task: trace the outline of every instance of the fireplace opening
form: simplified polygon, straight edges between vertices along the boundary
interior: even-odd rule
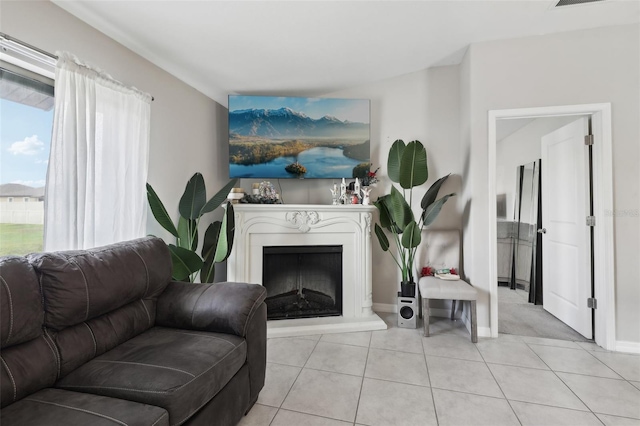
[[[263,276],[262,282],[267,291],[267,297],[265,301],[267,306],[267,316],[268,320],[277,319],[304,318],[342,315],[342,246],[264,246],[263,251]]]

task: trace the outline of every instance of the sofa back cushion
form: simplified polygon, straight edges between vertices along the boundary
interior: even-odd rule
[[[0,308],[1,320],[0,324],[1,346],[3,348],[28,341],[38,337],[42,334],[42,329],[44,318],[44,312],[42,304],[42,298],[36,273],[24,257],[8,256],[0,259],[0,282],[2,286],[0,290]]]
[[[157,296],[165,289],[171,278],[171,262],[169,250],[161,238],[147,237],[139,239],[84,251],[68,251],[30,255],[29,259],[39,276],[44,297],[45,325],[56,345],[60,355],[59,377],[63,377],[75,368],[152,327],[155,322],[155,308]]]
[[[56,381],[57,365],[57,356],[52,342],[43,333],[44,314],[40,289],[36,274],[24,257],[8,256],[0,258],[0,338],[2,350],[0,356],[0,394],[1,406],[5,407],[13,402],[39,390],[52,385]]]

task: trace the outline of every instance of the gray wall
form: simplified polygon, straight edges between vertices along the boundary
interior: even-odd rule
[[[487,115],[489,110],[608,102],[612,103],[614,208],[619,215],[614,217],[616,320],[616,341],[640,342],[640,261],[640,223],[637,213],[640,206],[640,133],[638,123],[640,112],[640,26],[636,24],[474,44],[470,48],[462,65],[468,71],[462,74],[462,84],[469,87],[465,102],[469,102],[469,114],[462,117],[469,126],[469,137],[463,140],[463,157],[471,162],[463,189],[470,204],[469,221],[464,224],[466,236],[464,248],[466,253],[473,253],[473,259],[466,259],[465,265],[472,283],[482,291],[482,297],[478,310],[479,327],[489,327],[489,311],[488,242],[493,236],[488,235],[488,203],[493,201],[486,199],[488,146],[487,137]]]

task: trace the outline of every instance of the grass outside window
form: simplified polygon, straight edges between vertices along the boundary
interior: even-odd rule
[[[43,230],[44,226],[40,224],[16,224],[0,223],[0,256],[11,255],[24,255],[35,252],[41,252],[43,249]]]

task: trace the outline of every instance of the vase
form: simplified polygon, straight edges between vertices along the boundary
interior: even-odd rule
[[[401,284],[401,296],[404,297],[415,297],[415,290],[416,286],[415,282],[409,281],[402,281]]]

